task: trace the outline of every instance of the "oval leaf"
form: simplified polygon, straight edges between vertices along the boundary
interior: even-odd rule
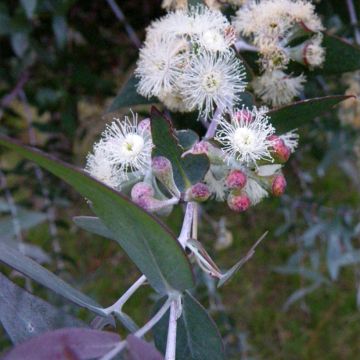
[[[176,355],[176,360],[224,360],[225,358],[223,346],[221,338],[217,328],[215,324],[201,304],[187,292],[185,292],[182,303],[183,307],[182,315],[178,320],[177,332]],[[154,326],[154,335],[156,347],[164,354],[166,349],[167,333],[169,317],[169,310],[158,323]]]
[[[172,165],[174,174],[174,179],[180,191],[183,191],[193,184],[202,181],[209,168],[209,161],[206,155],[194,155],[190,154],[184,157],[181,156],[183,152],[170,121],[154,107],[151,109],[151,131],[154,145],[153,154],[156,156],[163,156],[169,159]]]
[[[163,356],[158,352],[154,346],[137,337],[133,335],[128,335],[127,340],[129,356],[128,360],[164,360]]]
[[[35,162],[45,168],[71,185],[82,195],[89,200],[95,213],[102,221],[115,235],[117,240],[128,255],[146,277],[155,290],[163,294],[176,290],[182,291],[193,287],[193,278],[190,266],[185,254],[174,236],[165,225],[133,203],[126,197],[94,179],[84,172],[68,164],[62,162],[36,149],[22,145],[15,141],[2,136],[0,136],[0,144],[16,151],[23,156]]]
[[[64,359],[74,359],[81,360],[98,358],[104,355],[113,349],[121,340],[119,335],[115,333],[99,331],[90,329],[74,328],[67,328],[43,334],[17,346],[4,357],[3,360],[20,360],[18,359],[35,360]]]

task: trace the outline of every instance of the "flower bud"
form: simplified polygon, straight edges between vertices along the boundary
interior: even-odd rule
[[[244,187],[246,183],[247,179],[246,175],[241,171],[239,170],[231,170],[226,179],[226,184],[228,188],[233,189],[240,189]]]
[[[152,159],[152,170],[155,176],[165,187],[171,194],[179,198],[180,196],[180,192],[177,187],[174,180],[172,165],[170,161],[166,158],[162,156],[157,156]]]
[[[282,195],[285,191],[287,185],[285,177],[281,174],[277,175],[276,175],[273,180],[271,190],[272,188],[272,194],[277,197]]]
[[[211,193],[208,186],[206,184],[202,183],[198,183],[190,187],[186,192],[185,197],[185,201],[190,201],[203,202],[207,200],[210,197]]]
[[[238,194],[231,192],[230,193],[227,199],[227,203],[230,209],[236,212],[243,212],[247,210],[250,206],[251,202],[248,196],[244,193]]]
[[[131,192],[131,198],[136,204],[141,198],[146,197],[153,197],[154,195],[154,191],[152,187],[148,184],[144,182],[140,182],[136,184],[135,184],[132,189]]]
[[[271,155],[275,161],[275,162],[280,163],[285,163],[289,158],[291,153],[291,149],[285,145],[284,141],[279,137],[277,135],[273,135],[269,137],[268,138],[268,139],[271,143]]]
[[[151,132],[151,125],[150,120],[151,119],[147,118],[143,120],[138,123],[138,130],[141,131]]]

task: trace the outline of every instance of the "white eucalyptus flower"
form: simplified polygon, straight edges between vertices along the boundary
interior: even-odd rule
[[[228,163],[235,162],[246,165],[256,165],[257,161],[262,159],[270,161],[273,160],[270,154],[271,142],[268,138],[276,131],[269,122],[270,118],[265,114],[266,108],[258,109],[254,107],[251,111],[247,108],[243,107],[242,109],[236,110],[230,114],[230,122],[223,117],[219,120],[219,127],[214,138],[222,145],[222,149],[227,156]]]
[[[112,161],[109,160],[104,149],[101,142],[94,147],[93,153],[88,153],[85,170],[93,177],[99,181],[102,182],[110,187],[117,189],[121,187],[122,178],[121,174],[117,170]]]
[[[135,74],[139,79],[137,89],[140,94],[146,97],[157,96],[161,96],[162,94],[171,92],[176,81],[184,64],[184,57],[183,53],[186,49],[187,44],[184,40],[158,39],[156,38],[146,42],[144,47],[140,51],[140,55],[135,72]]]
[[[283,140],[285,145],[290,149],[291,153],[293,153],[296,149],[298,146],[299,138],[299,134],[297,133],[297,129],[294,129],[280,136],[280,140],[281,138]]]
[[[281,70],[274,70],[272,71],[265,71],[262,75],[258,77],[253,80],[252,84],[255,94],[259,96],[264,102],[271,105],[276,106],[284,105],[289,103],[303,91],[304,85],[303,85],[307,78],[302,74],[298,76],[294,77],[285,73]]]
[[[255,205],[259,203],[262,199],[268,196],[268,192],[260,185],[254,179],[248,178],[248,180],[244,188],[244,191],[250,199],[251,205]]]
[[[245,70],[240,60],[235,57],[233,52],[216,54],[208,52],[202,52],[197,56],[193,56],[181,77],[178,85],[180,93],[183,95],[186,106],[191,109],[198,109],[204,118],[208,118],[213,112],[215,107],[226,109],[232,108],[236,103],[240,101],[240,95],[244,90],[246,85],[245,80]]]
[[[89,155],[86,169],[91,175],[113,187],[119,187],[123,181],[128,179],[130,173],[138,177],[145,174],[151,165],[151,153],[153,146],[150,132],[143,126],[138,128],[137,119],[137,114],[132,113],[132,121],[126,115],[124,120],[116,119],[109,125],[108,125],[103,133],[100,141],[94,145],[94,154]]]

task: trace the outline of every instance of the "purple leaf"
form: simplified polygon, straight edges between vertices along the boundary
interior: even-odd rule
[[[129,360],[162,360],[164,359],[160,352],[158,352],[154,346],[137,337],[133,335],[129,335],[127,338],[129,356]]]
[[[118,344],[121,339],[118,334],[110,332],[106,332],[88,329],[76,328],[66,328],[43,334],[17,346],[6,355],[2,360],[50,360],[48,359],[57,360],[63,359],[78,360],[94,359],[102,356],[112,350],[114,346]]]

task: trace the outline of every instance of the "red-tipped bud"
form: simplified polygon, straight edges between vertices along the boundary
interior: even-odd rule
[[[211,193],[208,186],[206,184],[202,183],[197,183],[187,190],[185,196],[185,201],[190,201],[203,202],[207,200],[210,197]]]
[[[143,182],[138,182],[140,183],[135,184],[132,189],[131,192],[131,199],[136,203],[138,203],[139,199],[146,197],[153,197],[154,195],[154,191],[152,187],[148,184]]]
[[[226,179],[226,184],[228,188],[233,189],[241,189],[245,186],[247,179],[246,175],[241,171],[239,170],[231,170]]]
[[[285,191],[287,184],[285,177],[281,174],[274,176],[274,178],[272,184],[272,194],[277,197],[282,195]]]
[[[284,141],[279,137],[277,135],[273,135],[268,138],[268,140],[271,141],[271,156],[274,158],[275,162],[281,163],[285,163],[289,158],[291,154],[291,149],[285,145]]]
[[[146,131],[150,132],[151,130],[151,125],[150,120],[151,119],[147,118],[143,120],[138,123],[138,130],[141,131]]]
[[[236,212],[243,212],[247,210],[250,206],[251,202],[249,198],[246,194],[242,193],[243,194],[235,194],[231,192],[228,197],[227,199],[227,203],[230,209]]]
[[[180,197],[180,192],[177,187],[174,180],[172,165],[170,161],[166,158],[162,156],[157,156],[152,159],[152,170],[157,179],[162,183],[171,194],[177,197]]]

